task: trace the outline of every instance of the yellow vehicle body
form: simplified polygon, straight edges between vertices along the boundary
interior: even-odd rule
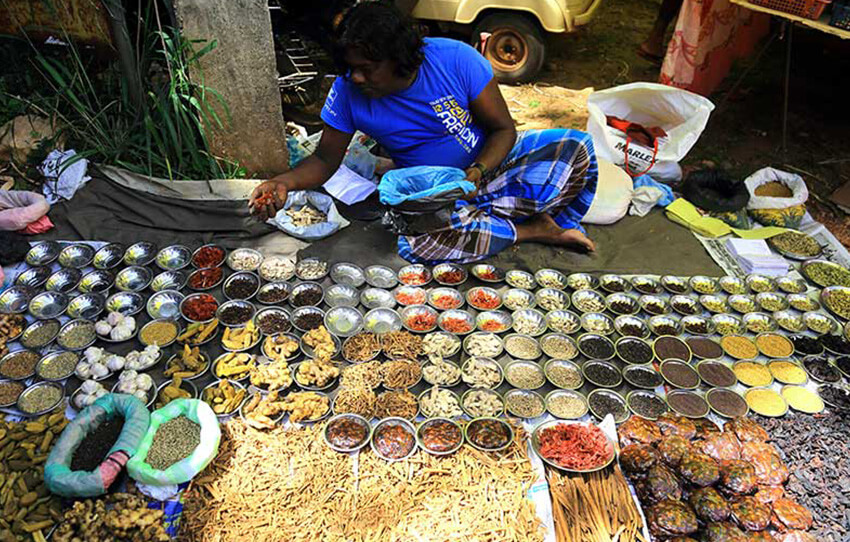
[[[572,32],[579,26],[587,24],[600,4],[601,0],[419,0],[412,12],[413,18],[461,24],[472,24],[485,12],[495,11],[510,12],[523,12],[533,17],[545,31],[552,33]]]

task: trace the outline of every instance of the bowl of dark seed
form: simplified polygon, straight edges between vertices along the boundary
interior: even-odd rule
[[[681,321],[676,318],[668,315],[658,315],[650,318],[647,323],[651,331],[655,334],[660,336],[665,335],[680,335],[682,331]]]
[[[277,307],[268,307],[257,312],[254,318],[256,326],[260,330],[262,334],[268,336],[288,332],[292,326],[289,313],[284,309]]]
[[[841,379],[841,374],[835,366],[831,364],[829,358],[822,356],[810,356],[803,359],[802,364],[806,371],[812,379],[818,382],[829,383],[838,383]]]
[[[622,370],[623,377],[628,383],[634,387],[644,389],[654,389],[660,386],[664,383],[662,376],[656,371],[652,365],[629,365]]]
[[[664,290],[662,284],[654,278],[649,276],[637,276],[632,279],[632,284],[635,289],[642,294],[661,294]]]
[[[578,338],[577,344],[579,351],[589,359],[600,360],[607,360],[613,358],[615,354],[615,349],[614,344],[611,340],[604,336],[592,333],[586,333]]]
[[[599,279],[600,287],[607,292],[612,293],[621,293],[626,292],[632,289],[631,284],[624,278],[615,274],[602,274]]]
[[[611,414],[617,424],[624,422],[629,418],[629,413],[625,399],[618,393],[614,391],[606,389],[595,389],[588,394],[588,405],[591,412],[598,419],[604,419],[606,415]]]
[[[253,318],[257,310],[252,303],[242,300],[232,300],[224,303],[217,308],[216,317],[224,326],[239,326],[243,325]]]
[[[615,328],[617,332],[624,336],[632,336],[642,338],[646,338],[650,336],[650,329],[642,319],[631,315],[624,315],[616,318],[614,322]]]
[[[818,355],[824,352],[824,348],[819,338],[803,335],[793,335],[789,337],[794,346],[796,354],[803,356],[814,355]]]
[[[257,292],[256,298],[259,303],[266,305],[272,305],[284,303],[288,298],[292,288],[290,284],[285,282],[273,282],[263,285]]]
[[[631,295],[624,293],[612,293],[606,297],[606,305],[608,310],[617,315],[629,315],[636,314],[640,309],[638,301]]]
[[[541,347],[537,340],[530,336],[519,334],[511,334],[504,338],[504,348],[508,353],[512,357],[524,360],[534,360],[540,357],[541,353]]]
[[[691,296],[681,295],[673,295],[670,299],[670,306],[678,313],[686,316],[699,314],[701,310],[698,299]]]
[[[580,367],[569,360],[551,359],[544,364],[544,373],[551,384],[559,388],[573,390],[580,388],[583,384],[583,378]]]
[[[822,400],[828,405],[838,410],[846,412],[850,410],[850,390],[846,387],[833,384],[824,384],[818,387],[817,391]]]
[[[672,294],[684,294],[690,291],[690,287],[686,279],[678,276],[670,275],[663,275],[660,280],[663,287]]]
[[[545,398],[547,411],[553,416],[560,419],[577,419],[582,417],[587,413],[588,409],[587,401],[583,395],[579,392],[572,390],[562,389],[564,390],[554,390],[548,393]]]
[[[645,390],[633,390],[627,394],[626,400],[629,410],[636,415],[649,420],[657,420],[659,416],[668,411],[668,407],[665,401],[654,392]]]
[[[233,274],[224,281],[223,290],[225,297],[232,300],[238,299],[247,300],[251,298],[258,292],[260,285],[260,280],[258,276],[251,272],[244,271]]]
[[[509,413],[517,417],[527,419],[535,418],[543,415],[546,411],[546,404],[544,398],[537,392],[521,389],[515,389],[507,391],[504,397],[507,409]]]
[[[629,364],[643,364],[650,363],[653,359],[653,354],[652,347],[642,339],[635,337],[624,337],[618,339],[615,345],[616,352],[619,358]]]
[[[294,307],[319,306],[323,300],[324,292],[320,284],[313,282],[301,282],[293,288],[289,297],[289,304]]]
[[[603,388],[617,388],[622,382],[622,374],[620,370],[617,366],[610,362],[593,360],[585,363],[582,368],[582,372],[586,380],[598,387]]]
[[[639,301],[642,309],[647,313],[653,315],[661,315],[670,313],[671,309],[669,303],[662,297],[655,295],[642,295]]]
[[[711,335],[715,330],[715,324],[708,318],[698,315],[690,315],[682,318],[681,323],[685,331],[694,335]]]
[[[847,339],[839,335],[825,335],[821,337],[821,343],[826,350],[836,355],[850,355],[850,340]]]
[[[324,321],[324,311],[316,307],[308,306],[297,308],[291,313],[290,320],[294,327],[300,331],[305,332],[315,329],[323,325]],[[400,327],[400,319],[399,321],[399,329]]]

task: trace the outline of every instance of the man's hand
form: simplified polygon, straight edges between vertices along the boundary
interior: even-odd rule
[[[275,216],[278,211],[282,209],[287,199],[288,191],[284,183],[270,180],[264,182],[256,187],[252,193],[249,202],[249,207],[252,214],[257,217],[260,221],[264,221],[271,217]]]
[[[464,195],[463,199],[468,201],[476,197],[483,186],[483,180],[481,170],[476,167],[470,167],[465,170],[466,175],[465,180],[472,183],[475,187],[473,191]]]

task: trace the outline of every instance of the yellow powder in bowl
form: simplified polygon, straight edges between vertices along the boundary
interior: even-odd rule
[[[739,362],[734,365],[733,370],[739,381],[743,384],[750,387],[756,387],[767,386],[771,384],[773,380],[771,373],[766,366],[761,363],[755,362]]]
[[[804,384],[807,380],[807,375],[804,369],[791,361],[780,360],[770,362],[768,365],[770,372],[776,380],[784,384]]]
[[[786,402],[780,394],[773,390],[765,388],[755,388],[748,390],[745,394],[745,399],[751,410],[764,416],[775,417],[784,415],[787,411],[788,407]]]
[[[790,407],[798,411],[811,414],[820,413],[825,407],[823,401],[816,393],[806,388],[799,386],[785,386],[781,392],[782,397],[786,400]]]

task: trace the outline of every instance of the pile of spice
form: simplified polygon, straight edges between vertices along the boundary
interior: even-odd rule
[[[381,343],[383,351],[388,357],[393,358],[415,359],[422,354],[422,345],[423,341],[422,337],[405,331],[388,332],[380,336]]]
[[[623,371],[623,377],[631,384],[636,387],[646,389],[653,389],[663,384],[663,379],[652,366],[633,365],[625,368]]]
[[[792,342],[784,336],[773,333],[766,333],[756,337],[756,345],[759,351],[765,356],[772,358],[784,358],[793,354],[794,350],[794,346]]]
[[[401,287],[395,291],[394,297],[399,304],[405,306],[421,304],[425,303],[427,296],[426,292],[424,289],[416,287]]]
[[[437,281],[443,284],[451,285],[455,285],[459,284],[463,282],[465,278],[463,271],[460,269],[448,269],[440,272],[436,277]]]
[[[509,412],[518,417],[523,418],[535,418],[544,414],[546,409],[543,398],[537,394],[529,392],[516,392],[506,394],[506,405]]]
[[[181,415],[160,425],[155,434],[150,448],[144,461],[155,469],[164,470],[191,455],[200,443],[201,429],[199,425],[185,416]]]
[[[737,359],[753,359],[757,357],[759,353],[758,349],[754,343],[747,337],[734,335],[728,335],[721,338],[720,344],[724,351],[731,357]]]
[[[423,332],[432,330],[436,327],[437,317],[436,311],[430,310],[416,310],[413,314],[409,314],[405,322],[406,327],[414,331]]]
[[[689,347],[684,341],[676,337],[668,336],[661,336],[654,341],[653,348],[656,356],[661,362],[673,359],[686,362],[690,361],[692,355]]]
[[[195,267],[202,268],[212,268],[220,266],[225,261],[226,253],[224,249],[218,246],[212,245],[208,245],[202,247],[195,252],[192,259],[192,263]]]
[[[545,377],[543,371],[540,366],[533,363],[523,362],[511,364],[507,367],[505,376],[513,387],[521,389],[531,390],[540,388],[545,382]]]
[[[181,304],[181,311],[184,317],[191,321],[199,321],[204,322],[213,319],[218,308],[218,302],[211,294],[197,294],[186,298]]]
[[[668,411],[668,407],[664,400],[659,396],[652,392],[646,391],[634,391],[628,395],[627,400],[629,408],[637,415],[647,419],[653,420],[657,419],[660,415]]]
[[[375,414],[376,418],[397,417],[408,419],[413,419],[418,412],[418,403],[416,397],[406,390],[400,391],[384,391],[376,397]]]
[[[421,379],[422,373],[422,369],[418,362],[403,360],[385,362],[381,367],[384,386],[391,389],[405,389],[413,386]]]
[[[311,206],[312,205],[305,205],[298,209],[292,208],[286,209],[286,214],[290,219],[292,224],[296,227],[304,227],[322,223],[327,221],[327,215]]]
[[[722,388],[715,388],[708,391],[706,395],[706,400],[712,409],[720,415],[731,419],[741,417],[746,415],[749,407],[744,399],[737,393],[731,390]]]
[[[541,347],[535,339],[521,335],[513,335],[506,338],[504,345],[505,350],[513,357],[521,359],[530,360],[537,359],[541,354]],[[565,355],[553,354],[552,357],[569,357]],[[569,353],[564,351],[564,354]]]
[[[841,286],[850,287],[850,271],[838,265],[827,262],[814,261],[805,267],[805,275],[821,287],[836,286]]]
[[[580,337],[578,341],[578,349],[586,356],[591,359],[611,359],[615,354],[614,344],[608,339],[602,336],[588,334]]]
[[[583,374],[587,380],[599,387],[612,388],[617,386],[621,383],[622,379],[620,370],[614,365],[608,362],[596,361],[588,361],[583,367]]]
[[[796,352],[801,355],[817,355],[822,353],[824,349],[823,346],[818,338],[802,335],[794,335],[790,337]]]
[[[687,363],[676,359],[670,359],[662,363],[660,367],[660,372],[670,385],[677,388],[688,389],[696,388],[700,383],[700,378],[696,370]]]
[[[432,295],[429,302],[435,307],[442,310],[448,310],[460,307],[463,303],[463,298],[458,295],[453,295],[444,292],[440,292]]]
[[[295,267],[295,272],[298,277],[303,280],[317,280],[325,276],[328,271],[328,266],[327,262],[315,259],[306,259],[297,263]]]
[[[473,307],[482,310],[490,310],[498,308],[503,303],[497,292],[488,288],[473,288],[467,295],[467,302]]]
[[[744,397],[748,405],[753,412],[766,416],[773,417],[784,415],[787,411],[788,407],[786,402],[780,394],[773,389],[761,388],[749,389],[745,394]]]
[[[247,299],[251,297],[256,293],[259,286],[259,281],[254,275],[248,274],[241,274],[230,278],[225,284],[224,293],[229,299]]]
[[[42,383],[28,389],[18,399],[18,407],[24,414],[38,414],[46,412],[57,406],[63,397],[63,390],[59,385],[53,384]]]
[[[353,416],[340,416],[328,422],[325,429],[325,435],[330,444],[340,450],[347,451],[355,450],[366,442],[369,436],[370,428],[367,422]]]
[[[607,415],[611,414],[617,424],[624,421],[629,417],[629,414],[625,400],[617,393],[606,390],[596,390],[588,396],[588,403],[589,407],[596,417],[602,419]]]
[[[276,310],[264,312],[257,317],[256,322],[257,326],[264,335],[272,335],[289,331],[291,328],[291,324],[289,318],[285,312]]]
[[[15,404],[21,392],[23,392],[25,388],[24,384],[18,381],[0,381],[0,406],[7,406]]]
[[[346,340],[343,346],[343,354],[346,359],[352,362],[364,362],[372,359],[381,352],[381,346],[379,338],[376,334],[367,332],[362,332],[353,336]]]
[[[105,459],[109,451],[119,438],[124,424],[124,417],[116,416],[103,421],[86,435],[73,453],[70,467],[72,471],[84,471],[89,472],[95,470]]]
[[[12,379],[21,379],[29,377],[35,372],[35,368],[40,358],[39,353],[28,350],[20,350],[11,355],[0,366],[0,376]]]
[[[446,453],[459,447],[463,441],[463,435],[460,426],[452,421],[440,419],[425,421],[418,431],[419,438],[424,448],[429,451],[437,453]]]
[[[540,347],[548,357],[558,359],[572,359],[579,353],[574,341],[568,337],[554,334],[545,336],[540,341]]]
[[[829,351],[838,355],[850,355],[850,340],[847,339],[840,335],[825,335],[821,337],[821,344]]]
[[[312,306],[318,305],[323,296],[322,287],[316,284],[303,283],[295,287],[289,300],[290,304],[295,307]]]
[[[299,329],[308,331],[316,329],[323,325],[323,315],[319,312],[311,311],[309,312],[303,312],[297,315],[294,320],[294,325]]]
[[[76,501],[71,509],[65,510],[64,515],[56,514],[61,524],[50,539],[56,542],[73,542],[81,540],[109,540],[118,541],[141,540],[148,542],[167,542],[172,539],[166,532],[163,519],[164,511],[147,508],[147,500],[141,495],[125,493],[115,493],[96,500],[88,499]]]
[[[378,454],[387,459],[394,460],[401,459],[413,452],[416,446],[414,434],[410,427],[394,420],[390,420],[378,426],[374,431],[372,439],[374,447]]]
[[[72,323],[66,324],[57,337],[58,344],[64,348],[75,350],[81,349],[88,345],[92,344],[96,338],[95,323],[87,320],[77,320]]]
[[[601,467],[610,461],[614,454],[614,448],[599,428],[592,424],[574,424],[560,423],[539,432],[540,454],[548,460],[564,468],[575,470],[589,470]]]
[[[70,375],[74,370],[79,359],[78,355],[72,352],[60,352],[44,360],[37,367],[38,374],[41,378],[49,380],[56,380],[64,378]]]
[[[217,285],[223,278],[223,270],[219,267],[214,267],[212,268],[202,268],[197,270],[191,274],[188,280],[189,287],[196,290],[202,290],[211,288]]]
[[[585,399],[575,391],[571,393],[560,393],[549,398],[547,406],[548,410],[553,416],[564,419],[576,419],[584,416],[587,412],[588,407]]]
[[[807,380],[807,376],[805,370],[794,362],[781,360],[775,360],[768,363],[768,369],[776,380],[784,384],[804,384]]]
[[[698,364],[697,369],[700,378],[707,384],[714,387],[718,387],[722,388],[734,386],[737,382],[737,378],[734,373],[727,365],[720,361],[708,360]]]
[[[257,294],[257,299],[260,303],[267,304],[275,304],[284,302],[289,297],[290,291],[288,284],[284,283],[269,283],[260,289]]]
[[[773,378],[769,369],[762,363],[747,361],[735,363],[733,370],[734,373],[740,383],[746,386],[753,387],[769,386],[772,382]]]
[[[787,231],[770,238],[770,244],[779,249],[792,254],[802,257],[814,257],[820,254],[821,248],[818,242],[811,236],[801,232],[793,231]]]
[[[824,410],[825,406],[823,400],[814,392],[802,386],[784,386],[781,391],[782,398],[788,403],[789,407],[800,412],[811,414],[817,414]]]
[[[803,359],[803,365],[805,369],[813,379],[823,382],[833,383],[841,381],[841,373],[830,363],[828,358],[820,356],[811,356]]]
[[[42,348],[52,341],[56,336],[61,326],[58,320],[53,319],[37,321],[26,329],[21,337],[21,343],[24,347],[34,349]]]
[[[580,387],[582,383],[582,375],[575,365],[567,363],[555,363],[548,366],[546,370],[548,377],[552,384],[560,388],[567,389],[576,389]]]
[[[170,343],[177,338],[179,330],[177,323],[169,320],[152,321],[145,325],[141,330],[139,336],[140,342],[145,345],[153,345],[162,346]]]
[[[295,265],[290,259],[282,257],[271,257],[264,260],[259,269],[259,273],[265,280],[272,281],[284,281],[288,280],[293,276],[295,269]]]

